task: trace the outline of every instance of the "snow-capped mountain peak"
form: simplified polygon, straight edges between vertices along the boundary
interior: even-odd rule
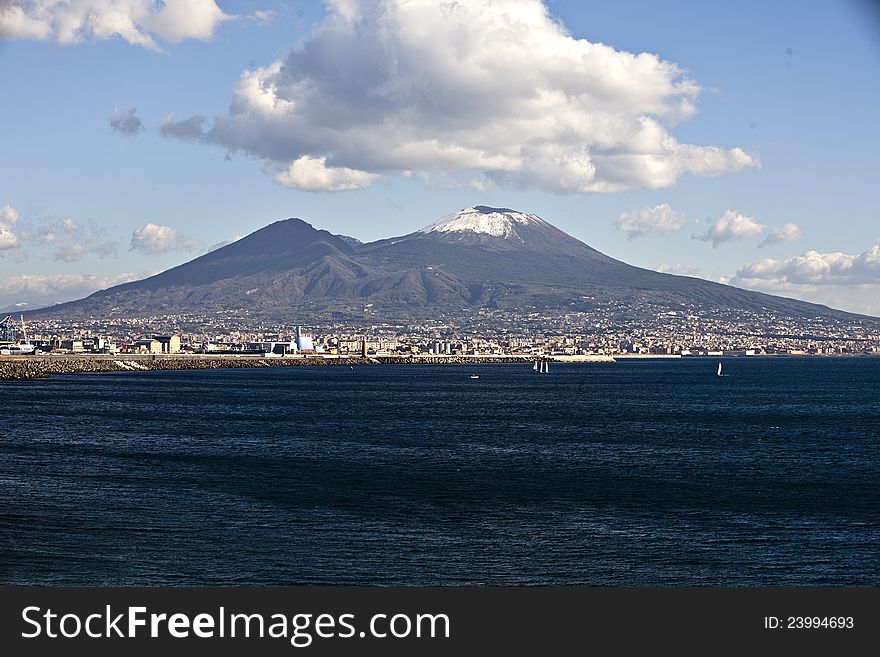
[[[446,216],[419,231],[426,234],[435,233],[469,232],[503,238],[518,238],[516,226],[537,225],[546,223],[536,215],[523,213],[506,208],[497,208],[485,206],[475,206],[467,208]]]

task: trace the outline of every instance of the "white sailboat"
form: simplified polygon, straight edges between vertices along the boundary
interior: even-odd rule
[[[717,376],[723,376],[722,371],[722,363],[719,362],[717,370]]]
[[[533,371],[538,372],[539,370],[539,366],[538,361],[535,361],[533,367]]]
[[[549,362],[546,362],[544,371],[545,373],[549,373]]]

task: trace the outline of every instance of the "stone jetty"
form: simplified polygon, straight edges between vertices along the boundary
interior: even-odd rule
[[[303,366],[360,366],[382,364],[410,365],[429,364],[445,364],[474,365],[484,363],[529,363],[535,361],[535,357],[521,356],[422,356],[385,356],[353,357],[314,355],[277,357],[264,357],[248,355],[147,355],[119,354],[115,355],[49,355],[27,356],[0,356],[0,380],[19,380],[40,378],[52,375],[67,374],[114,372],[137,372],[161,370],[182,370]],[[590,360],[614,362],[610,357],[597,356]],[[558,360],[551,357],[543,360]]]

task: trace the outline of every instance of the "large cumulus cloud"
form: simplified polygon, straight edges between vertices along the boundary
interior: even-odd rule
[[[236,89],[228,115],[218,117],[197,136],[185,130],[187,136],[257,157],[280,184],[306,190],[345,190],[367,186],[382,175],[418,175],[457,180],[483,186],[494,184],[532,187],[559,193],[613,192],[631,189],[668,187],[684,173],[713,176],[758,165],[756,159],[739,148],[683,144],[670,135],[671,126],[693,115],[701,88],[674,64],[649,53],[634,54],[570,36],[539,0],[328,0],[329,14],[303,43],[267,66],[244,72]],[[174,135],[174,124],[166,123],[165,134]]]

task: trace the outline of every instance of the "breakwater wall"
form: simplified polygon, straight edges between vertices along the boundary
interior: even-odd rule
[[[417,356],[410,357],[399,356],[340,357],[306,356],[273,358],[254,356],[175,355],[171,356],[133,355],[121,354],[112,356],[60,355],[30,356],[0,356],[0,380],[15,380],[32,379],[55,375],[76,373],[129,372],[147,371],[306,366],[360,366],[382,364],[416,365],[424,364],[530,363],[535,359],[523,356],[439,356],[435,357]]]

